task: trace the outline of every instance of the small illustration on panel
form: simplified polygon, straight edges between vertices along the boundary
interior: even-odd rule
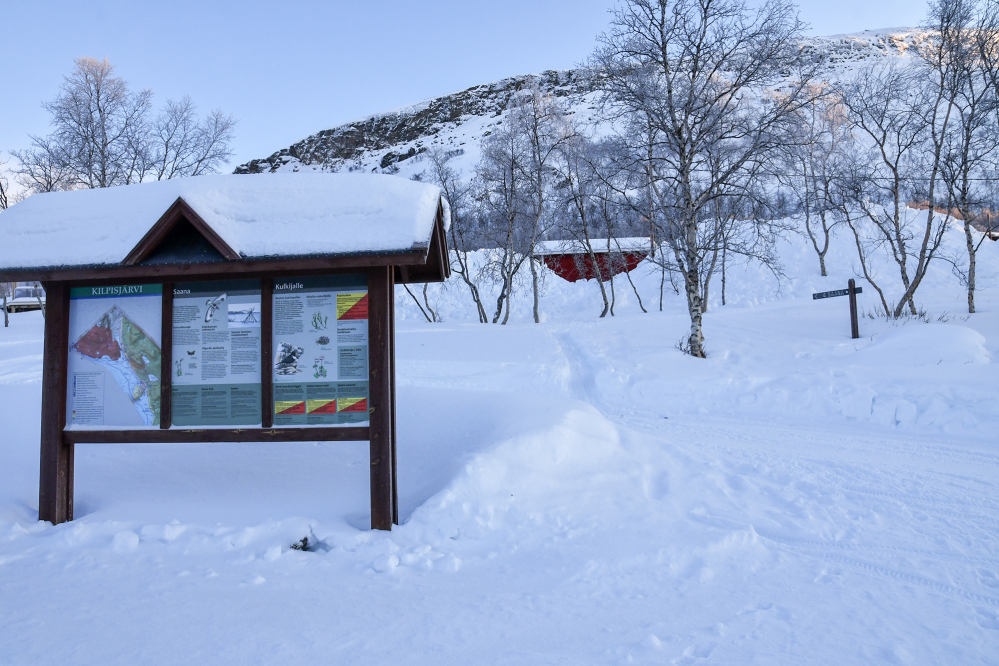
[[[324,315],[320,312],[314,312],[311,319],[313,330],[317,331],[326,330],[327,328],[328,316]]]
[[[278,349],[277,358],[275,365],[275,373],[279,375],[290,375],[302,372],[298,365],[299,359],[305,351],[303,347],[296,346],[290,343],[285,342],[281,342]]]
[[[229,328],[260,328],[260,307],[259,303],[228,303],[228,324]]]
[[[221,295],[213,299],[206,299],[206,308],[205,321],[206,323],[211,322],[216,311],[227,298],[228,297],[228,293],[222,293]]]

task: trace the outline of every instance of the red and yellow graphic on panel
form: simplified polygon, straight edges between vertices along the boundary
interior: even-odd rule
[[[365,291],[360,293],[337,293],[337,320],[361,320],[368,319],[368,295]]]
[[[368,411],[367,398],[339,398],[337,412],[364,413]]]
[[[306,405],[305,401],[275,401],[275,414],[284,414],[288,415],[297,414],[306,414]]]
[[[333,414],[337,412],[337,400],[333,399],[313,399],[307,401],[307,414]]]

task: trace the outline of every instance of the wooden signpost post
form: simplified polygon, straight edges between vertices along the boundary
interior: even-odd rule
[[[71,244],[68,250],[52,249],[56,260],[25,266],[21,258],[45,253],[0,230],[0,280],[42,280],[48,295],[44,345],[40,466],[39,519],[59,523],[73,519],[73,464],[76,444],[103,443],[369,441],[371,528],[388,530],[399,521],[397,493],[394,356],[394,284],[445,280],[449,275],[445,235],[449,221],[436,187],[385,176],[311,174],[208,177],[103,190],[37,195],[5,212],[6,229],[35,228],[34,243]],[[96,218],[140,240],[116,263],[87,259],[86,239]],[[257,235],[282,232],[290,239],[264,243]],[[262,198],[256,208],[246,206],[246,198]],[[302,246],[315,246],[316,253],[301,254]],[[356,220],[366,204],[372,213]],[[240,240],[250,251],[235,249]],[[101,229],[105,238],[117,230]]]
[[[859,339],[859,320],[857,310],[857,306],[856,293],[862,293],[862,287],[856,287],[854,279],[850,279],[848,285],[847,289],[816,293],[813,294],[813,300],[842,296],[849,296],[849,301],[851,320],[851,331],[853,339]]]

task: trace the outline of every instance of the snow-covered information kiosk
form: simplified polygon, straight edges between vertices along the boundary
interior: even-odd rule
[[[370,447],[371,528],[388,529],[399,522],[396,483],[394,353],[394,284],[442,281],[449,276],[445,234],[450,215],[438,187],[389,176],[342,174],[270,174],[208,176],[113,188],[34,195],[6,211],[0,223],[0,281],[41,280],[47,293],[41,430],[40,519],[58,523],[73,519],[73,462],[76,443],[311,441],[369,441]]]

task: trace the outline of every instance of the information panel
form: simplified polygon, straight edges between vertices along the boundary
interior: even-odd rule
[[[113,285],[109,286],[74,288],[70,290],[68,375],[67,388],[67,426],[71,427],[157,427],[160,421],[162,285]]]
[[[275,426],[304,426],[365,425],[369,422],[368,345],[368,298],[366,275],[346,275],[275,280],[273,295],[273,394]]]
[[[260,282],[256,280],[241,280],[175,284],[173,290],[171,424],[181,426],[223,426],[258,425],[262,422],[261,389],[261,299]]]

